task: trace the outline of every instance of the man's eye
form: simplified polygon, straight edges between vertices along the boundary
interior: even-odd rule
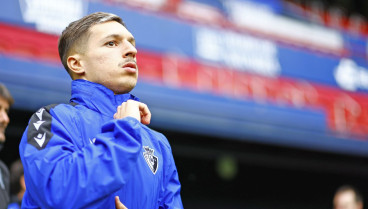
[[[117,45],[115,41],[110,41],[106,43],[106,45],[111,46],[116,46]]]

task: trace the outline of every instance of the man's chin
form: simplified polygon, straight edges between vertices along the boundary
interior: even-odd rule
[[[112,89],[115,94],[123,94],[128,93],[133,90],[136,85],[136,83],[133,83],[126,85],[118,87],[119,88],[113,89]]]
[[[0,133],[0,144],[4,143],[5,141],[5,137],[4,133]]]

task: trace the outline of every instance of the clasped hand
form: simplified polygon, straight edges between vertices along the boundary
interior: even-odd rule
[[[117,110],[113,117],[115,118],[113,119],[121,119],[129,116],[135,118],[143,124],[147,125],[150,124],[151,116],[150,110],[148,108],[146,104],[133,100],[128,100],[117,107]]]

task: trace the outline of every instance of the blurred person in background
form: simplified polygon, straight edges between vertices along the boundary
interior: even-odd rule
[[[23,196],[26,189],[24,178],[24,172],[22,163],[20,159],[18,159],[11,164],[10,169],[10,192],[11,196],[9,206],[8,204],[8,209],[20,209]]]
[[[5,132],[6,128],[9,123],[10,120],[8,116],[8,112],[10,107],[14,102],[13,98],[8,90],[4,85],[0,83],[0,149],[1,151],[5,142]],[[9,178],[9,171],[6,165],[0,160],[0,209],[6,209],[10,199]]]
[[[97,12],[71,23],[63,32],[59,40],[59,53],[62,63],[72,79],[72,96],[69,104],[57,104],[40,108],[31,118],[22,138],[19,149],[24,169],[24,175],[27,188],[22,201],[22,208],[125,208],[134,209],[183,208],[180,193],[181,188],[170,145],[165,136],[147,127],[150,122],[151,114],[147,106],[136,97],[129,93],[136,85],[138,77],[138,67],[136,61],[137,52],[133,35],[129,32],[121,18],[113,14]]]
[[[363,198],[359,191],[357,189],[350,185],[344,185],[340,187],[339,187],[336,192],[333,199],[333,208],[336,209],[363,209]]]

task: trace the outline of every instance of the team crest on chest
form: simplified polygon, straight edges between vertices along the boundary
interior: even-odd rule
[[[158,157],[154,155],[154,150],[150,148],[147,146],[143,146],[144,150],[143,155],[149,167],[153,173],[154,174],[155,174],[158,168]]]

